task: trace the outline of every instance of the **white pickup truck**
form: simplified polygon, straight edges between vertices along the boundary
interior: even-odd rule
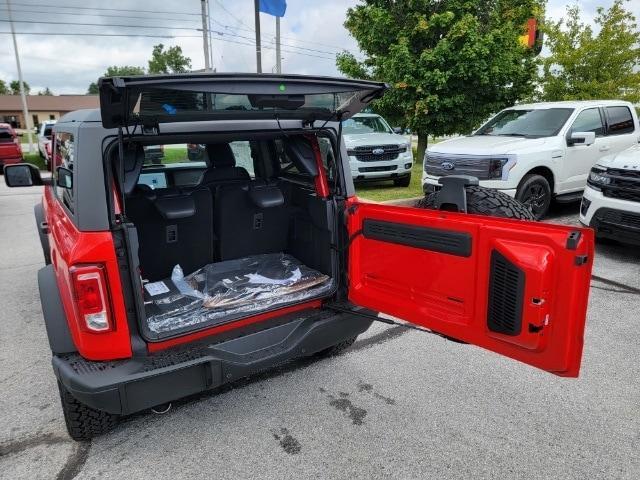
[[[480,179],[480,185],[500,190],[527,205],[538,220],[545,216],[552,199],[566,202],[579,200],[586,185],[590,170],[603,156],[620,152],[639,142],[640,133],[636,111],[630,103],[622,101],[605,100],[538,103],[519,105],[501,111],[470,136],[454,138],[432,145],[425,154],[422,183],[425,193],[439,189],[438,177],[449,175],[471,175]]]
[[[636,144],[628,149],[616,154],[608,155],[600,159],[590,172],[587,185],[584,191],[579,220],[582,224],[593,227],[598,238],[606,238],[640,246],[640,145]]]

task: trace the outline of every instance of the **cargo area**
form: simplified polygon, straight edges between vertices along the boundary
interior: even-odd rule
[[[189,145],[183,158],[171,152],[172,146],[128,146],[125,152],[125,213],[137,233],[137,255],[142,286],[145,317],[139,326],[147,339],[160,340],[226,323],[250,316],[329,295],[334,292],[336,264],[333,235],[335,218],[333,202],[316,194],[311,160],[315,161],[309,141],[300,136],[274,139],[224,141]],[[331,154],[327,143],[322,150],[324,163]]]

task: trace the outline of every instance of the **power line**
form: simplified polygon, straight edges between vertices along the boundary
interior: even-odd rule
[[[105,11],[127,12],[148,13],[158,13],[175,14],[195,16],[200,16],[200,13],[194,13],[171,11],[148,10],[130,9],[105,8],[103,7],[87,7],[76,5],[64,6],[66,5],[57,5],[56,3],[55,8],[78,9],[86,10]],[[18,2],[12,2],[12,5],[25,6],[47,7],[51,8],[53,6],[50,4],[42,4]]]
[[[19,32],[17,31],[14,33],[22,35],[55,36],[76,36],[99,37],[133,37],[156,38],[172,39],[179,38],[201,38],[201,35],[163,35],[128,33],[116,34],[118,33],[79,33],[57,32]],[[334,61],[334,57],[329,57],[310,54],[292,50],[282,49],[282,51],[287,53]],[[246,43],[228,39],[219,38],[219,41],[236,44],[255,47],[255,43]],[[262,48],[270,50],[275,50],[274,47],[263,46]],[[12,32],[0,31],[0,34],[9,34]]]
[[[100,13],[83,13],[63,12],[59,12],[43,10],[17,9],[12,7],[12,12],[17,13],[31,13],[51,15],[78,16],[84,17],[91,16],[110,18],[138,19],[159,20],[175,20],[170,18],[156,18],[147,16],[123,15],[119,15]],[[179,21],[192,22],[199,22],[196,20],[186,19],[182,19]],[[4,5],[0,5],[1,8]]]
[[[192,30],[199,31],[200,29],[193,27],[175,27],[159,26],[155,25],[151,26],[139,25],[115,24],[99,23],[77,22],[47,21],[25,20],[14,20],[14,23],[35,24],[61,25],[72,26],[76,25],[79,26],[91,26],[114,27],[137,28],[150,28],[159,29],[182,30]],[[0,19],[0,22],[8,23],[9,20]]]
[[[72,26],[92,26],[111,27],[128,28],[174,30],[180,30],[201,31],[201,29],[190,27],[170,27],[154,25],[135,25],[119,24],[105,23],[83,22],[44,21],[30,20],[17,20],[13,23],[59,25]],[[332,55],[335,53],[333,52],[326,51],[293,45],[287,44],[282,44],[287,47],[310,52],[328,55]],[[210,30],[209,33],[214,33],[219,36],[226,36],[226,35],[247,40],[254,40],[250,37],[236,34],[222,32],[214,30]],[[9,20],[0,19],[0,22],[9,22]],[[311,56],[318,56],[316,55],[308,55]]]
[[[165,20],[171,20],[173,19],[143,16],[82,13],[26,10],[19,10],[17,11],[28,13],[35,13],[71,16],[91,16],[130,19]],[[56,6],[56,8],[78,8],[92,10],[104,10],[108,11],[144,13],[193,15],[198,16],[198,14],[194,14],[181,12],[159,11],[102,8],[84,7],[74,7]],[[107,24],[86,23],[80,22],[73,23],[46,21],[24,20],[14,20],[14,23],[23,23],[64,24],[86,26],[133,27],[133,25]],[[286,36],[282,36],[281,38],[295,41],[300,43],[323,46],[337,50],[345,50],[344,48],[332,45]],[[291,48],[295,48],[313,52],[333,55],[335,53],[324,50],[313,49],[290,44],[286,44]],[[212,18],[213,22],[226,29],[230,29],[241,30],[249,32],[256,32],[250,28],[235,27],[224,24]],[[200,29],[185,27],[161,26],[145,26],[135,25],[135,27],[146,28],[166,28],[180,30],[184,30],[191,29],[201,31]],[[238,22],[247,27],[243,22],[219,2],[215,2],[220,6]],[[271,33],[266,33],[262,41],[273,42]],[[19,5],[40,6],[52,8],[50,5],[40,4],[24,4],[20,3]],[[242,38],[253,39],[236,33],[235,36]],[[180,21],[191,21],[196,22],[196,20],[183,19]],[[227,33],[229,36],[234,34]],[[0,4],[1,7],[6,5]]]

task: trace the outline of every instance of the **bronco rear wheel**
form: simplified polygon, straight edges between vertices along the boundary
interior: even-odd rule
[[[59,382],[58,383],[62,407],[67,430],[71,438],[77,441],[87,441],[112,429],[117,423],[119,416],[96,410],[80,402]]]
[[[528,207],[511,197],[499,191],[478,186],[466,186],[467,213],[507,218],[527,220],[535,220],[536,218]],[[439,192],[434,192],[427,195],[418,201],[415,206],[419,208],[432,209],[436,209],[436,204]]]

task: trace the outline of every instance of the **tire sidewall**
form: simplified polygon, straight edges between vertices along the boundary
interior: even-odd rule
[[[545,193],[545,200],[543,208],[537,211],[533,208],[530,209],[537,220],[538,220],[544,217],[547,213],[550,207],[552,194],[550,185],[546,178],[540,175],[532,174],[525,176],[519,185],[516,192],[515,199],[526,205],[525,196],[529,189],[534,185],[540,185],[543,189]]]

